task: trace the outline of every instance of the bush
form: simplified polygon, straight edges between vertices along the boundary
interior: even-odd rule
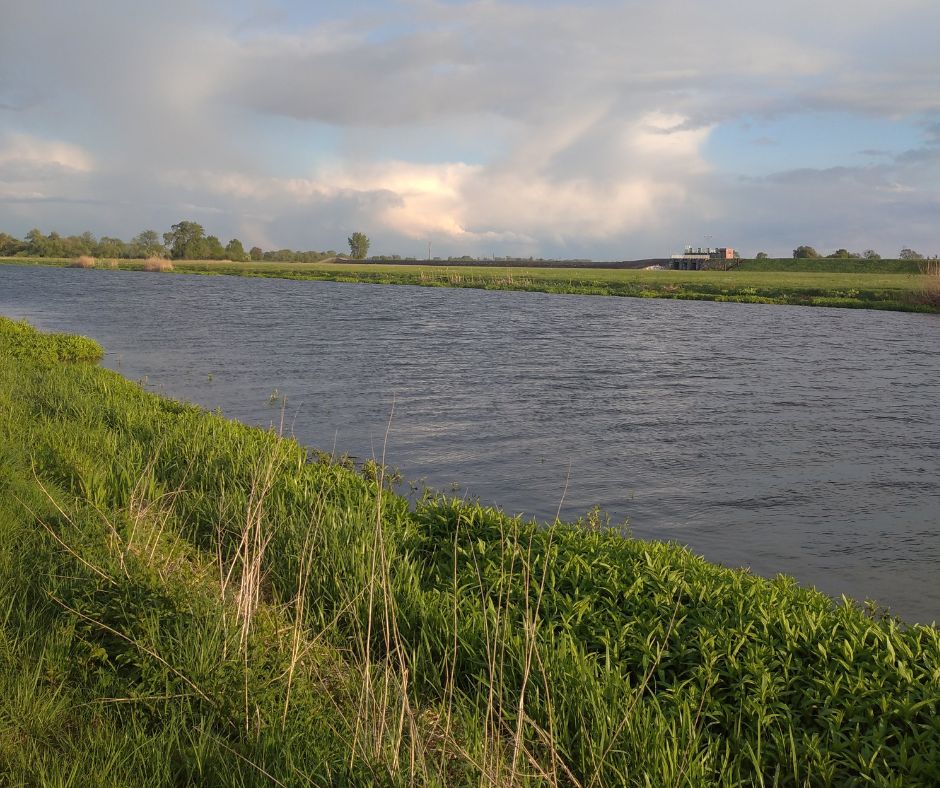
[[[154,257],[149,257],[143,261],[143,271],[162,272],[168,272],[173,270],[173,264],[168,260],[164,258]]]
[[[815,248],[807,245],[802,245],[793,250],[793,259],[805,259],[818,258],[821,256]]]
[[[95,267],[96,263],[95,259],[87,255],[82,255],[73,260],[69,267],[76,268],[90,269]]]

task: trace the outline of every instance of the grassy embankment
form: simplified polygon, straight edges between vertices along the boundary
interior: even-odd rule
[[[781,578],[770,581],[707,563],[678,546],[627,539],[591,524],[536,526],[472,504],[431,497],[413,510],[384,486],[380,464],[357,471],[288,440],[155,395],[95,364],[102,349],[87,339],[46,335],[0,317],[0,783],[57,785],[468,784],[671,785],[742,784],[928,785],[940,782],[940,631],[873,617]]]
[[[478,288],[580,294],[877,309],[940,313],[940,300],[936,296],[938,278],[921,275],[916,263],[905,261],[773,260],[765,261],[745,261],[734,271],[654,271],[627,269],[507,267],[460,265],[393,265],[366,263],[236,263],[224,261],[173,261],[174,270],[181,273],[214,274],[292,279]],[[73,261],[41,259],[8,258],[0,262],[69,266]],[[126,260],[106,266],[142,271],[143,261]]]

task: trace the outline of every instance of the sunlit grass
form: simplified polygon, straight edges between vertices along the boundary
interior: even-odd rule
[[[478,505],[430,495],[413,508],[387,488],[381,456],[360,471],[280,437],[147,392],[116,374],[90,365],[57,340],[10,321],[1,321],[0,365],[0,784],[116,784],[733,785],[930,785],[940,781],[940,632],[932,627],[912,626],[830,599],[784,578],[767,580],[709,563],[674,545],[625,538],[597,521],[536,525]]]

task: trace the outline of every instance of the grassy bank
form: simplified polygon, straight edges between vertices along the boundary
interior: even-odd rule
[[[740,261],[736,270],[746,272],[763,271],[865,274],[881,275],[886,274],[904,274],[916,276],[923,272],[923,262],[914,260],[888,259],[875,260],[828,258],[769,258],[764,260],[749,259]]]
[[[45,336],[0,318],[0,784],[100,785],[149,784],[277,785],[321,784],[804,785],[931,785],[940,779],[940,631],[873,617],[781,578],[769,581],[707,563],[678,546],[622,538],[592,522],[539,527],[472,504],[430,496],[413,510],[383,483],[381,463],[356,470],[288,440],[155,395],[93,363],[101,354],[93,342]]]
[[[822,270],[810,265],[782,266],[788,261],[746,261],[738,271],[660,271],[583,268],[538,268],[425,265],[391,265],[364,263],[287,264],[283,263],[240,263],[208,261],[173,261],[173,271],[185,273],[285,278],[290,279],[454,287],[651,298],[661,298],[930,312],[940,313],[935,296],[936,278],[906,271],[910,264],[904,261],[886,261],[875,271],[871,262],[861,261],[865,266],[841,270]],[[1,261],[14,264],[71,265],[71,261],[10,259]],[[144,261],[116,261],[112,267],[143,271]],[[860,261],[826,261],[836,268]]]

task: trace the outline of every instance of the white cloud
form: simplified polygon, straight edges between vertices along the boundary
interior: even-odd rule
[[[94,160],[91,154],[79,146],[59,140],[49,140],[25,134],[8,134],[0,139],[0,200],[6,203],[33,204],[52,199],[81,199],[87,194],[86,189],[89,178],[94,170]]]
[[[885,226],[873,212],[886,204],[916,213],[939,198],[928,148],[873,172],[784,175],[757,183],[712,170],[706,144],[715,126],[748,116],[774,116],[826,109],[896,118],[940,117],[940,53],[930,40],[940,23],[936,0],[819,0],[625,3],[449,2],[418,0],[351,7],[346,18],[285,28],[291,8],[273,3],[247,3],[258,12],[238,18],[230,4],[181,0],[131,9],[119,0],[5,2],[0,40],[0,124],[10,132],[0,140],[0,174],[6,201],[60,200],[59,205],[16,208],[23,223],[126,235],[194,214],[220,234],[240,233],[248,242],[309,247],[339,245],[353,228],[384,236],[391,252],[414,250],[416,242],[433,236],[447,252],[492,251],[645,257],[708,232],[745,245],[758,237],[810,234],[818,221],[844,233]],[[333,143],[318,147],[303,136],[312,123],[331,132]],[[102,201],[94,211],[67,203],[77,192]],[[885,204],[855,195],[860,177]],[[827,181],[818,194],[806,194],[807,184]]]
[[[90,153],[77,145],[57,140],[47,140],[24,134],[9,134],[0,143],[0,178],[14,168],[21,179],[46,177],[49,173],[89,173],[93,167],[93,158]]]
[[[709,172],[699,149],[708,135],[708,129],[681,129],[684,117],[651,112],[628,126],[608,129],[613,138],[592,139],[592,146],[602,146],[607,169],[599,180],[586,177],[573,166],[558,168],[558,161],[586,135],[594,135],[594,124],[564,123],[492,165],[469,165],[461,163],[420,164],[399,160],[335,164],[308,178],[252,178],[239,173],[167,172],[166,181],[183,190],[200,189],[247,203],[262,212],[283,209],[286,203],[314,204],[342,196],[370,204],[372,218],[386,230],[417,241],[432,238],[470,246],[497,241],[535,247],[543,237],[564,245],[609,238],[663,222],[668,212],[685,201],[690,187],[686,179]]]

